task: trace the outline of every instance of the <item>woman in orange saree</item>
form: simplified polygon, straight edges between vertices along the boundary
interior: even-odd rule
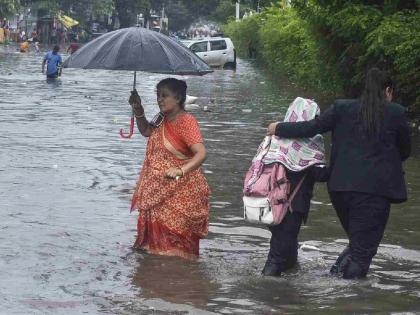
[[[144,136],[149,137],[145,159],[133,197],[131,210],[138,209],[139,213],[137,228],[138,235],[134,246],[154,254],[177,256],[189,259],[196,259],[199,254],[199,240],[207,236],[208,230],[209,188],[200,167],[205,158],[206,153],[198,123],[192,115],[184,111],[184,104],[186,96],[186,82],[168,77],[157,84],[157,98],[161,113],[161,122],[155,123],[150,123],[146,120],[141,102],[138,94],[134,91],[129,101],[132,105],[135,113],[138,129]]]

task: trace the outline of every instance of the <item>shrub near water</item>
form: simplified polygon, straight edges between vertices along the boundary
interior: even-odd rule
[[[321,48],[310,31],[307,23],[297,15],[294,9],[290,8],[283,10],[276,8],[269,8],[263,14],[254,15],[240,22],[230,21],[223,29],[226,34],[232,38],[240,56],[255,56],[270,67],[273,71],[283,73],[287,75],[291,81],[308,87],[322,89],[327,89],[331,92],[335,92],[341,89],[339,77],[325,58],[320,58]]]
[[[420,113],[420,12],[399,12],[385,18],[375,30],[368,34],[365,41],[367,46],[366,57],[387,64],[392,71],[396,80],[399,84],[401,96],[404,103],[412,104],[412,109]]]
[[[259,35],[261,39],[262,53],[264,60],[268,63],[273,65],[275,69],[287,74],[291,80],[309,87],[324,88],[334,91],[340,88],[340,79],[331,68],[325,57],[320,57],[321,50],[317,42],[309,30],[308,24],[297,16],[293,9],[288,9],[275,14],[267,15],[266,22],[263,27],[260,28]]]
[[[360,4],[349,4],[335,10],[327,7],[322,10],[316,10],[312,7],[307,7],[299,14],[314,25],[314,33],[318,40],[326,43],[330,52],[335,55],[338,70],[344,81],[343,89],[351,96],[359,95],[366,69],[372,66],[378,66],[391,72],[399,87],[399,96],[398,101],[405,105],[411,105],[412,109],[420,110],[419,82],[420,76],[420,35],[420,12],[406,10],[390,13],[384,8]]]
[[[277,7],[266,8],[263,13],[255,15],[240,22],[231,21],[224,28],[225,33],[232,38],[241,56],[254,55],[271,69],[285,74],[294,82],[300,85],[316,88],[323,91],[344,94],[350,97],[358,96],[363,83],[363,77],[367,69],[372,66],[378,66],[391,72],[399,87],[396,101],[420,113],[420,14],[413,1],[401,2],[394,6],[390,1],[383,5],[375,4],[369,5],[356,1],[330,2],[318,0],[294,0],[292,8],[281,9]]]
[[[262,24],[263,26],[263,21],[260,16],[256,15],[252,16],[239,22],[232,20],[227,24],[223,26],[223,32],[227,34],[234,41],[235,47],[239,55],[243,57],[257,57],[261,50],[260,45],[259,30]]]

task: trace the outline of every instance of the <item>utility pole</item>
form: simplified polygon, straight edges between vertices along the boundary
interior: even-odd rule
[[[240,0],[237,0],[236,3],[236,21],[239,21],[240,19]]]
[[[31,9],[25,6],[24,10],[25,26],[25,33],[26,38],[29,38],[28,33],[28,20],[30,13]]]

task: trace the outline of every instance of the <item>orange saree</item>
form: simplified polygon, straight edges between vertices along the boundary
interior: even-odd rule
[[[183,113],[174,120],[170,122],[165,119],[161,126],[154,129],[148,141],[145,159],[133,197],[131,209],[137,208],[139,212],[137,227],[138,235],[134,247],[146,250],[151,253],[157,254],[183,257],[189,259],[193,259],[199,256],[199,240],[207,235],[208,231],[209,189],[207,181],[199,168],[186,174],[178,180],[165,178],[166,171],[171,167],[181,167],[192,154],[188,148],[193,144],[203,142],[197,121],[191,114]]]

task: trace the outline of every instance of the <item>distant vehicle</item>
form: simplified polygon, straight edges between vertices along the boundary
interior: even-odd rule
[[[236,69],[236,51],[232,42],[230,38],[213,37],[211,38],[207,38],[195,40],[186,40],[181,42],[207,63],[210,67],[221,67],[225,69]]]

